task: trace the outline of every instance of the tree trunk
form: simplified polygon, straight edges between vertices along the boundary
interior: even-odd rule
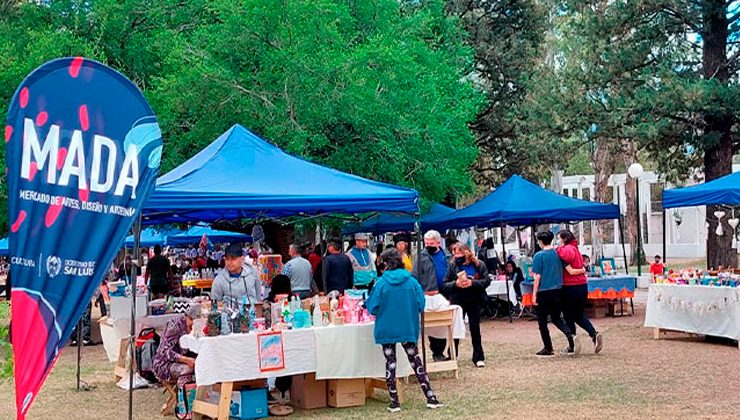
[[[605,138],[597,139],[592,163],[595,175],[594,184],[594,201],[604,203],[607,197],[607,192],[609,187],[608,182],[615,169],[616,161],[613,157],[613,152],[610,146],[610,140]],[[595,223],[595,232],[592,232],[593,256],[595,263],[603,254],[604,232],[604,224],[611,221],[599,221]]]
[[[703,45],[702,70],[705,80],[715,79],[724,85],[728,85],[730,77],[727,62],[727,48],[728,34],[727,3],[723,0],[705,0],[701,2],[704,26],[703,37]],[[709,181],[731,173],[733,149],[731,132],[734,121],[734,115],[728,112],[722,113],[708,113],[704,115],[705,130],[704,134],[707,144],[704,157],[705,181]],[[709,226],[707,241],[707,268],[730,267],[737,267],[737,251],[732,248],[732,230],[726,221],[730,218],[726,216],[722,221],[725,234],[718,237],[715,232],[718,224],[714,212],[721,209],[716,206],[708,206],[706,215]]]
[[[625,187],[625,199],[626,205],[624,221],[625,227],[625,238],[630,246],[629,264],[634,267],[638,262],[638,236],[636,188],[637,180],[631,178],[627,176]],[[625,168],[629,168],[630,165],[636,162],[636,147],[634,142],[629,140],[622,140],[622,155]],[[640,263],[644,263],[645,259],[645,252],[640,247],[642,260]],[[643,243],[645,242],[643,237]]]

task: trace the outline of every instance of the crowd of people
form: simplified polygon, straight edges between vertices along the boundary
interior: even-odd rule
[[[485,367],[485,352],[481,335],[481,315],[488,300],[486,291],[495,275],[502,275],[512,282],[517,296],[521,298],[525,275],[513,260],[500,261],[491,241],[484,241],[478,253],[462,242],[451,242],[446,250],[440,232],[430,230],[423,235],[424,246],[416,259],[411,253],[411,235],[395,234],[392,245],[380,246],[377,255],[368,248],[369,235],[357,234],[346,250],[340,239],[331,239],[325,243],[325,254],[320,246],[291,244],[282,272],[267,284],[263,284],[253,263],[256,257],[236,243],[204,255],[178,257],[175,265],[163,255],[160,247],[155,247],[144,274],[152,293],[156,297],[166,292],[172,276],[185,272],[195,266],[216,266],[222,268],[215,277],[211,290],[211,298],[225,306],[238,305],[246,299],[251,303],[274,302],[279,294],[296,294],[304,298],[320,293],[358,289],[368,291],[367,308],[376,318],[374,335],[386,358],[388,387],[391,397],[390,412],[400,411],[395,383],[396,344],[401,344],[416,374],[430,409],[441,406],[430,386],[416,346],[420,335],[421,314],[432,298],[460,306],[468,322],[472,346],[472,363],[479,368]],[[537,233],[539,250],[533,258],[533,300],[543,345],[536,357],[550,357],[556,355],[547,324],[553,323],[566,337],[569,346],[560,353],[573,356],[583,349],[576,331],[577,325],[587,333],[597,353],[601,351],[604,339],[584,314],[587,295],[586,275],[589,266],[570,231],[559,231],[557,245],[551,232]],[[191,310],[184,318],[171,321],[166,328],[157,356],[157,371],[167,382],[189,380],[193,372],[193,357],[182,351],[176,341],[189,330],[199,311]],[[450,360],[452,351],[458,352],[459,341],[448,347],[446,340],[429,337],[429,345],[434,361]],[[119,275],[138,274],[136,266],[128,257],[119,268]],[[278,393],[284,394],[290,386],[290,378],[277,378],[275,385]]]

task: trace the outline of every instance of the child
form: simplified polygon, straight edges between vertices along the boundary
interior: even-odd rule
[[[654,262],[650,266],[650,272],[653,278],[657,276],[663,275],[665,271],[665,266],[661,261],[661,256],[656,254]]]
[[[368,311],[376,317],[374,328],[375,342],[382,346],[386,362],[386,380],[391,402],[387,410],[394,413],[401,411],[396,385],[396,352],[397,342],[401,344],[427,400],[427,407],[431,409],[442,407],[430,386],[427,374],[418,351],[417,344],[420,332],[420,314],[425,310],[425,296],[418,281],[406,270],[401,253],[394,247],[383,252],[381,257],[386,269],[373,288],[365,304]]]
[[[564,322],[561,316],[562,310],[560,300],[561,290],[563,282],[563,263],[552,245],[554,237],[552,232],[547,231],[537,233],[536,237],[541,250],[534,256],[532,268],[534,275],[533,298],[533,304],[536,308],[538,319],[539,328],[544,347],[535,355],[539,357],[550,357],[554,356],[553,346],[548,327],[548,315],[552,322],[566,337],[568,341],[568,347],[563,353],[567,355],[572,355],[580,353],[579,343],[575,341],[573,333]]]

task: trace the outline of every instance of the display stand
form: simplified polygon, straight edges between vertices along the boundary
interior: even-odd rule
[[[424,327],[429,328],[442,327],[447,329],[447,344],[445,350],[449,352],[450,356],[450,360],[437,362],[427,362],[426,367],[428,373],[453,371],[456,380],[459,376],[456,350],[454,347],[453,329],[455,308],[445,310],[425,312]],[[422,340],[425,338],[422,335]]]

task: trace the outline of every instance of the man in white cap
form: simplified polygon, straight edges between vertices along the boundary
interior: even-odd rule
[[[354,286],[358,289],[367,289],[372,282],[377,278],[377,270],[375,264],[375,255],[367,249],[368,243],[368,235],[365,233],[359,233],[355,235],[355,246],[346,253],[352,263],[354,275]]]

